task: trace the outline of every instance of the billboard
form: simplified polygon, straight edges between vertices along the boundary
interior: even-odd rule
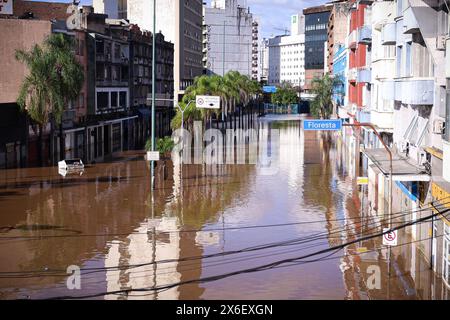
[[[0,14],[12,15],[13,13],[13,0],[0,0]]]

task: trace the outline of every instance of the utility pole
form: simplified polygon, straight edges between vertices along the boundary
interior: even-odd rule
[[[222,60],[222,77],[224,77],[225,73],[225,40],[226,24],[226,20],[224,20],[223,23],[223,50],[222,55],[223,53]],[[223,123],[225,119],[224,112],[225,114],[225,110],[223,110],[221,114],[222,114],[222,123]],[[224,106],[223,106],[224,108],[226,107]]]
[[[156,81],[156,0],[153,0],[153,32],[152,30],[153,35],[152,40],[152,99],[151,122],[151,151],[155,152],[155,105],[156,99],[155,95]],[[151,161],[151,187],[153,191],[154,185],[154,161]]]

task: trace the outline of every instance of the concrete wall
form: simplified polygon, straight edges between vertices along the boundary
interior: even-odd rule
[[[21,84],[27,73],[27,67],[15,59],[15,53],[16,49],[29,50],[33,45],[42,43],[51,33],[51,25],[50,21],[31,20],[5,19],[0,19],[0,44],[1,42],[0,51],[0,70],[2,70],[2,75],[0,78],[0,103],[10,103],[16,101]]]
[[[238,5],[242,5],[240,1],[234,0],[226,1],[226,9],[209,7],[211,8],[205,8],[205,23],[208,27],[208,32],[209,36],[207,60],[209,65],[208,69],[213,73],[221,75],[231,70],[237,71],[251,77],[252,65],[252,29],[253,15],[247,13],[247,8],[238,9]],[[225,58],[224,55],[224,41],[225,43]]]

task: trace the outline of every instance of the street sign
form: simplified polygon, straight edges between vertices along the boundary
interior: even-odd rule
[[[367,177],[357,177],[357,185],[368,185],[369,181],[369,178]]]
[[[266,93],[275,93],[277,90],[276,86],[263,86],[263,92]]]
[[[197,108],[210,109],[220,109],[220,97],[218,96],[202,96],[198,95],[197,97],[196,95],[196,106]]]
[[[398,231],[399,230],[396,230],[388,232],[390,229],[388,228],[384,228],[383,231],[383,245],[390,246],[395,246],[397,245]]]
[[[304,123],[303,129],[309,131],[330,131],[341,130],[342,128],[342,120],[338,119],[340,120],[304,120],[303,125]]]
[[[159,161],[160,159],[160,155],[159,151],[147,151],[147,161]]]

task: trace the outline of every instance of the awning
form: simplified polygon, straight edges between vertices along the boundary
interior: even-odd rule
[[[394,181],[430,181],[430,176],[425,171],[425,170],[416,165],[412,164],[404,157],[394,152],[392,161],[393,167],[392,173]],[[381,173],[388,176],[390,172],[390,161],[388,153],[384,148],[378,148],[376,149],[366,149],[362,150],[363,154],[367,156],[371,162],[378,167]]]

